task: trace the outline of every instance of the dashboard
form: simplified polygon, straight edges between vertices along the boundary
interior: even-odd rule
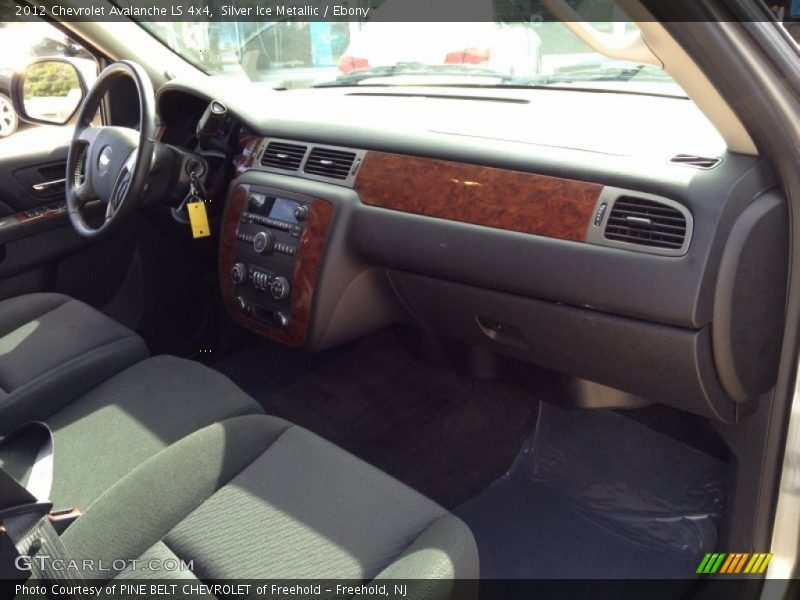
[[[163,142],[192,147],[194,126],[211,100],[225,103],[231,123],[220,135],[231,148],[229,181],[219,225],[219,276],[223,302],[233,318],[246,328],[284,343],[313,350],[339,345],[392,322],[406,322],[446,337],[555,371],[618,393],[605,395],[614,407],[644,400],[663,403],[729,423],[774,381],[782,322],[788,233],[785,203],[767,166],[757,157],[728,153],[715,131],[686,99],[592,93],[592,111],[581,110],[582,92],[571,90],[475,90],[410,88],[336,89],[277,92],[251,84],[248,93],[207,80],[196,82],[170,81],[158,93]]]

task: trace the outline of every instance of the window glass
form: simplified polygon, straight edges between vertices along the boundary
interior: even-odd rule
[[[481,0],[466,5],[460,0],[343,0],[342,5],[371,8],[365,21],[304,22],[290,19],[259,22],[145,22],[141,24],[162,42],[207,73],[266,82],[276,88],[299,88],[317,85],[399,85],[530,86],[576,86],[684,96],[683,91],[660,69],[639,63],[608,58],[592,50],[536,1],[524,2],[485,0],[485,12],[480,13]],[[588,23],[604,35],[622,41],[639,33],[610,0],[575,0],[570,3]],[[476,7],[475,22],[444,22],[443,15],[463,13],[464,6]],[[267,0],[258,0],[261,7],[271,4]],[[119,4],[132,4],[131,0],[119,0]],[[205,3],[218,11],[212,0]],[[246,6],[246,0],[236,6]]]

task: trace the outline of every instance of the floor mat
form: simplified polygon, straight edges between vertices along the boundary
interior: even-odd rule
[[[400,480],[446,507],[451,508],[478,494],[506,471],[535,423],[538,404],[528,393],[512,385],[466,378],[451,371],[430,366],[418,361],[400,342],[391,330],[385,330],[367,337],[352,348],[333,356],[305,359],[320,362],[314,365],[286,354],[272,356],[265,350],[227,359],[217,366],[263,405],[268,414],[279,416],[310,429]]]
[[[725,467],[723,462],[611,411],[570,411],[543,403],[534,434],[526,442],[509,471],[493,485],[455,510],[470,526],[478,542],[482,578],[692,578],[704,554],[715,549],[722,512]]]
[[[209,366],[226,375],[255,400],[263,405],[275,394],[290,385],[310,375],[316,370],[348,352],[351,347],[339,348],[312,354],[306,353],[269,340],[259,341]]]

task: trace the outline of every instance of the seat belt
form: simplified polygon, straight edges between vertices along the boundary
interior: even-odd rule
[[[29,440],[31,436],[40,436],[43,440],[36,456],[25,487],[0,467],[0,521],[19,554],[30,557],[31,575],[33,579],[47,580],[56,583],[74,583],[83,581],[80,564],[72,561],[49,517],[52,503],[49,499],[53,478],[53,433],[45,423],[31,422],[21,426],[0,441],[0,449],[14,439]],[[58,570],[53,568],[54,563],[60,565]]]

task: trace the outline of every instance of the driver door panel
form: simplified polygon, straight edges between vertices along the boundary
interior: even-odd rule
[[[15,156],[0,156],[0,298],[30,292],[48,290],[48,273],[55,273],[58,261],[87,245],[72,229],[67,215],[63,184],[46,185],[64,179],[67,148],[66,144],[53,148],[52,137],[48,148],[32,149]],[[2,142],[10,146],[16,141],[13,137]],[[22,137],[31,130],[19,132]]]

